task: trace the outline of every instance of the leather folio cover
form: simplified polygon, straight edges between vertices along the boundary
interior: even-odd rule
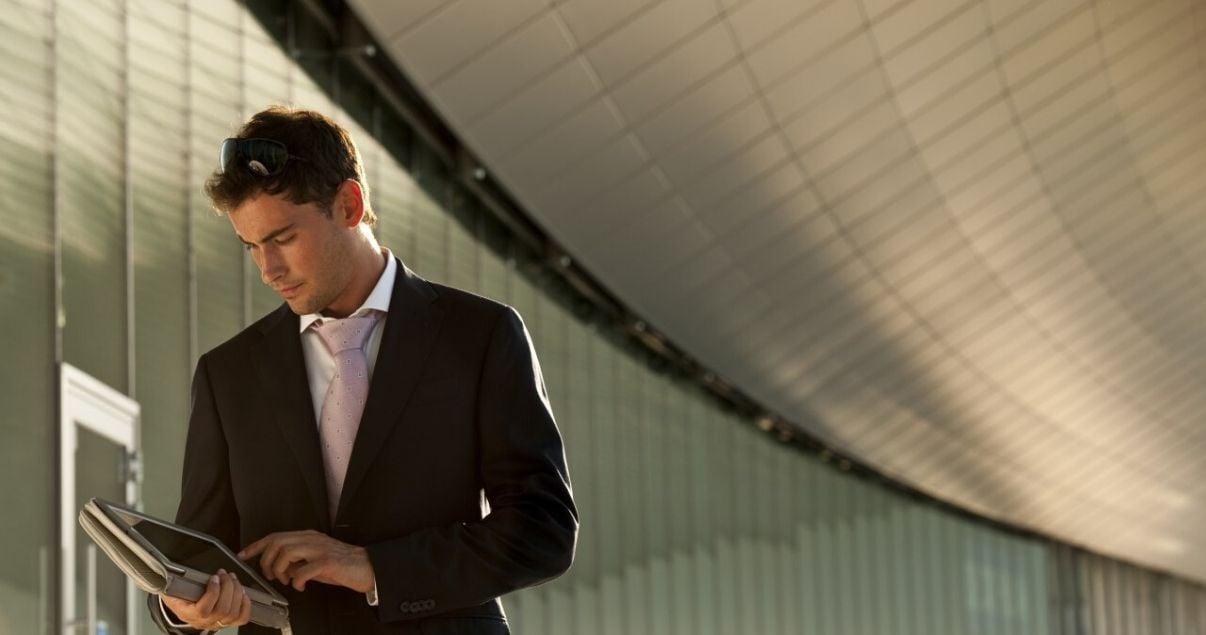
[[[86,533],[114,564],[142,590],[149,593],[171,596],[194,601],[202,596],[206,584],[169,570],[167,566],[114,523],[97,504],[94,498],[86,504],[79,514],[79,522]],[[288,626],[288,609],[274,604],[271,597],[258,590],[245,587],[252,602],[251,622],[273,628],[282,629]],[[205,581],[212,572],[198,572],[198,577]]]

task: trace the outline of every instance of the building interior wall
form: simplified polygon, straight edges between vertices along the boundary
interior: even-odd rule
[[[841,466],[793,451],[721,406],[689,381],[664,371],[581,307],[518,247],[431,151],[373,97],[340,91],[339,78],[307,75],[244,7],[233,0],[106,1],[2,0],[0,28],[0,330],[11,361],[0,370],[0,480],[11,485],[0,493],[0,633],[51,633],[55,612],[57,363],[69,362],[141,403],[140,439],[145,468],[140,491],[146,511],[171,517],[177,500],[192,366],[201,354],[277,305],[224,220],[211,212],[200,186],[214,165],[217,145],[246,116],[273,101],[329,111],[351,129],[365,156],[381,240],[420,275],[508,302],[518,308],[532,332],[565,442],[583,525],[576,563],[567,576],[504,600],[515,633],[832,633],[951,634],[1196,633],[1206,629],[1206,598],[1200,585],[994,525],[846,473]],[[368,127],[350,111],[370,112]]]

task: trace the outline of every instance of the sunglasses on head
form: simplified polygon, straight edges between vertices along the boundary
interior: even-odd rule
[[[264,177],[276,176],[281,173],[289,159],[303,159],[289,153],[287,147],[279,141],[262,138],[227,138],[222,143],[220,150],[218,173],[223,174],[230,169],[232,164],[238,162],[246,167],[251,173]]]

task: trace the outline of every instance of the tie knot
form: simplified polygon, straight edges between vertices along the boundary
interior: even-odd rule
[[[330,351],[332,355],[336,355],[344,351],[354,349],[362,349],[372,331],[377,318],[375,312],[361,317],[351,317],[326,321],[320,325],[315,326],[315,330]]]

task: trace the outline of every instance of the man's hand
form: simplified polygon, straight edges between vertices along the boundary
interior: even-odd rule
[[[200,630],[219,630],[223,628],[240,626],[249,622],[251,613],[251,601],[235,576],[220,569],[218,573],[212,576],[202,596],[195,602],[164,595],[160,596],[162,603],[179,618],[193,628]]]
[[[241,560],[248,560],[260,554],[260,568],[267,579],[290,585],[298,591],[304,591],[306,583],[310,580],[344,587],[363,593],[373,591],[375,584],[375,575],[366,550],[362,547],[346,544],[319,532],[311,530],[273,533],[249,545],[238,554]]]

